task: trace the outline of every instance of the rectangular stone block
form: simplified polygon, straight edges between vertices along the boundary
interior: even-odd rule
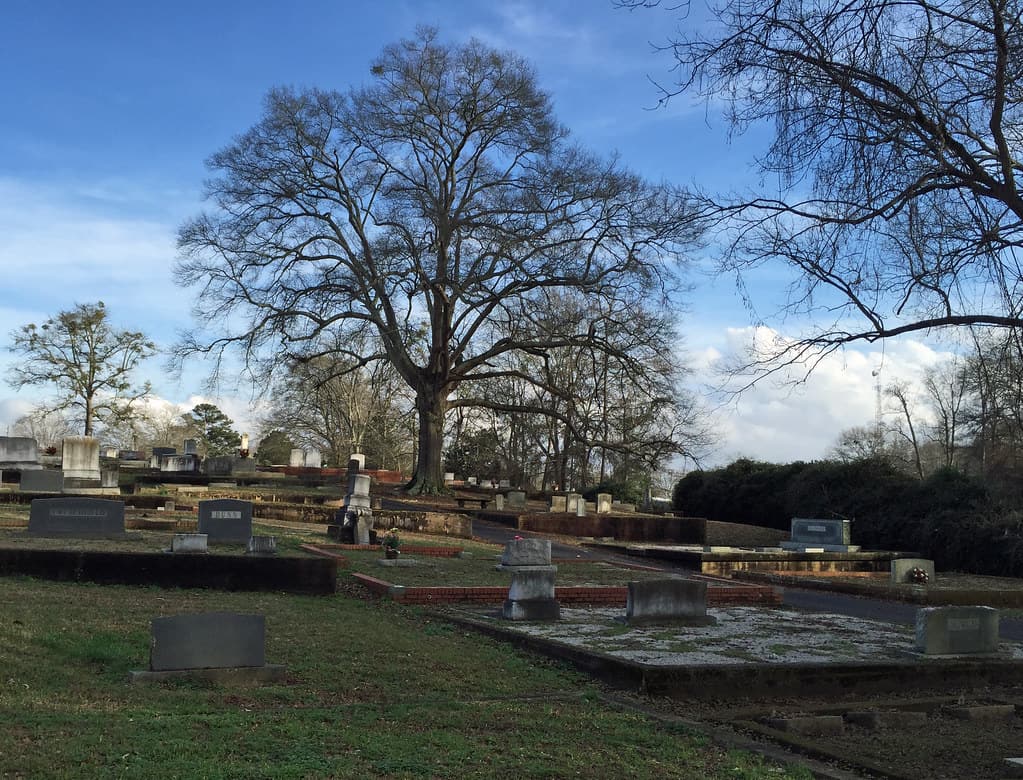
[[[555,583],[557,566],[538,566],[536,567],[527,567],[513,571],[511,584],[509,589],[508,600],[513,601],[530,601],[555,598]]]
[[[791,525],[790,542],[799,544],[820,545],[851,545],[850,521],[843,519],[820,519],[792,518]]]
[[[903,584],[911,582],[910,575],[911,570],[919,568],[927,572],[928,582],[933,582],[935,577],[935,568],[933,560],[914,558],[892,559],[890,571],[890,581],[894,584]]]
[[[34,498],[31,504],[28,531],[30,535],[54,537],[95,538],[123,537],[125,533],[124,516],[124,505],[123,501],[82,497]]]
[[[247,545],[247,553],[251,555],[275,555],[277,551],[276,546],[276,536],[251,536]]]
[[[596,499],[596,514],[605,514],[610,513],[613,501],[613,497],[612,494],[606,493],[598,493]]]
[[[205,534],[174,534],[172,538],[172,545],[171,549],[172,553],[206,553],[208,550],[208,536]]]
[[[501,558],[501,565],[506,566],[545,566],[551,564],[551,544],[550,540],[538,538],[528,538],[526,539],[515,539],[507,543]]]
[[[252,535],[252,506],[251,502],[234,499],[217,499],[198,502],[198,531],[208,535],[210,543],[247,544]]]
[[[92,437],[66,437],[62,443],[62,469],[66,479],[100,480],[99,445],[98,440]]]
[[[255,667],[265,666],[265,616],[224,612],[210,612],[155,618],[152,622],[150,669],[156,671],[216,668]]]
[[[524,508],[526,505],[526,493],[522,491],[509,491],[506,496],[507,504],[508,508]]]
[[[29,437],[18,437],[0,436],[0,467],[7,468],[37,468],[39,464],[38,447],[36,439]]]
[[[675,578],[666,579],[628,582],[626,620],[631,624],[667,623],[680,621],[703,620],[707,619],[707,606],[706,599],[707,583],[699,581]]]
[[[991,607],[977,606],[948,606],[918,609],[916,615],[916,650],[928,655],[950,655],[984,653],[994,653],[998,651],[999,611]]]
[[[63,490],[64,482],[63,472],[55,469],[33,469],[21,471],[19,490],[23,492],[53,492],[58,493]]]
[[[567,511],[567,500],[566,496],[560,495],[555,495],[550,497],[550,504],[549,511],[553,513],[563,513]]]

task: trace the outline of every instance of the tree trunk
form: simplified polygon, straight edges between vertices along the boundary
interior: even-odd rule
[[[93,429],[92,424],[93,426],[93,401],[92,396],[87,396],[85,399],[85,417],[84,436],[88,437],[92,436]]]
[[[447,404],[446,393],[442,392],[434,394],[420,393],[416,401],[419,423],[417,459],[414,475],[404,490],[411,494],[440,494],[446,492],[443,476],[443,445],[444,423]]]

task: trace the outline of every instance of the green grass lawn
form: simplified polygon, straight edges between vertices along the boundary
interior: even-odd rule
[[[0,777],[236,778],[451,777],[809,778],[808,772],[787,773],[746,754],[724,752],[697,735],[659,725],[634,713],[616,710],[600,702],[596,685],[577,673],[389,602],[366,602],[342,596],[320,597],[70,584],[0,577]],[[144,685],[127,684],[127,671],[148,667],[149,620],[156,616],[214,609],[265,614],[267,620],[267,662],[287,665],[287,682],[258,688],[235,688],[181,681]]]

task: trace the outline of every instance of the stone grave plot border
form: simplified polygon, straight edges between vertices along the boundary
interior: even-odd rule
[[[857,664],[771,664],[767,663],[671,666],[650,664],[629,660],[516,630],[514,622],[499,619],[485,620],[468,613],[437,611],[432,614],[451,623],[570,664],[615,688],[671,699],[717,699],[732,696],[738,689],[747,697],[776,696],[779,690],[792,697],[817,697],[847,694],[851,689],[865,695],[917,692],[924,694],[952,689],[979,690],[989,687],[1023,683],[1023,661],[985,657]]]
[[[77,496],[53,498],[36,498],[31,501],[27,533],[32,536],[64,538],[99,539],[122,539],[136,537],[125,532],[124,501]]]
[[[235,591],[275,591],[315,595],[331,595],[337,591],[338,560],[322,557],[309,557],[241,555],[146,553],[0,548],[0,576],[25,575],[49,580],[179,588],[205,588]]]

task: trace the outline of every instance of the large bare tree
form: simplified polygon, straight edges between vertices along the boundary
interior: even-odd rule
[[[259,375],[294,358],[309,360],[325,354],[353,368],[384,358],[414,392],[419,423],[417,468],[408,490],[427,493],[443,489],[443,420],[450,409],[477,397],[459,390],[463,385],[492,376],[499,358],[510,352],[593,342],[586,329],[540,338],[521,327],[519,336],[489,340],[486,326],[493,318],[529,316],[549,292],[569,288],[606,298],[629,286],[660,294],[664,267],[694,235],[685,200],[571,144],[528,64],[513,54],[496,51],[476,41],[458,47],[440,43],[434,30],[423,28],[415,38],[387,47],[372,66],[372,84],[349,92],[278,89],[268,95],[264,119],[209,161],[217,175],[208,186],[214,209],[183,226],[178,280],[197,287],[202,325],[224,327],[220,333],[197,332],[181,345],[180,354],[222,354],[236,346]],[[354,345],[380,343],[380,351],[363,352]]]
[[[778,345],[789,358],[809,358],[842,345],[942,327],[969,325],[1016,328],[1023,324],[1023,272],[1018,261],[1023,242],[1023,197],[1017,177],[1023,172],[1023,90],[1023,25],[1020,0],[728,0],[713,7],[707,24],[694,23],[670,45],[678,62],[679,81],[664,86],[665,101],[682,92],[724,102],[733,130],[772,127],[773,140],[759,162],[765,188],[713,200],[729,229],[725,265],[740,272],[782,258],[798,271],[785,312],[809,317],[812,325],[797,341]],[[648,0],[623,0],[622,6],[658,5]]]

